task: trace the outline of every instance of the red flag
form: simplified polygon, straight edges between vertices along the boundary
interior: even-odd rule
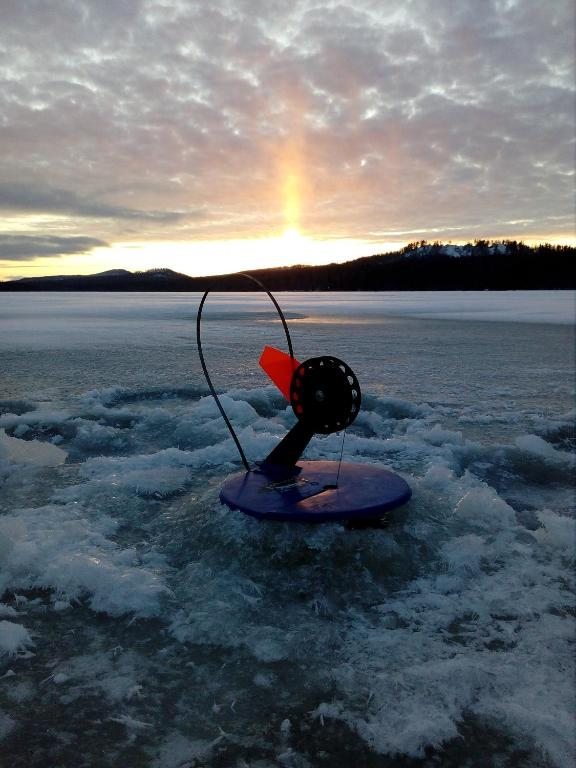
[[[300,363],[282,351],[272,347],[266,346],[263,351],[258,363],[289,402],[290,399],[290,385],[294,371],[299,367]]]

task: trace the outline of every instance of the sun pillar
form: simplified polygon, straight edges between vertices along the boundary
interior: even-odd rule
[[[303,168],[301,147],[298,142],[292,141],[283,150],[280,167],[283,208],[284,228],[284,233],[299,233],[301,228],[302,205],[305,195],[303,179]]]

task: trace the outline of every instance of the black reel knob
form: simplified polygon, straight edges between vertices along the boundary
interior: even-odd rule
[[[347,428],[355,419],[359,410],[361,401],[361,392],[358,380],[350,367],[340,359],[330,356],[323,356],[306,360],[295,371],[292,378],[290,390],[290,402],[298,420],[310,430],[316,433],[329,434]]]

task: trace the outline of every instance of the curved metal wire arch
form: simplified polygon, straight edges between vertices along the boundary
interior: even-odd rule
[[[207,383],[210,391],[214,399],[239,452],[243,464],[247,472],[252,471],[236,433],[222,405],[219,397],[212,383],[206,364],[203,352],[201,337],[201,320],[203,308],[207,298],[212,289],[208,289],[203,295],[198,309],[196,321],[196,338],[200,362]],[[289,330],[283,313],[278,303],[272,294],[258,279],[247,273],[241,273],[241,276],[250,280],[258,286],[269,296],[275,307],[282,323],[286,338],[290,357],[294,360],[293,348]]]

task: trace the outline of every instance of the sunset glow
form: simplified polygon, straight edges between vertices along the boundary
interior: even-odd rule
[[[163,266],[185,274],[196,276],[227,273],[236,271],[302,264],[322,264],[332,261],[341,262],[353,259],[360,255],[369,255],[375,250],[372,244],[350,239],[323,241],[306,237],[294,229],[288,229],[276,237],[222,241],[180,242],[169,241],[157,242],[129,242],[104,249],[96,249],[86,261],[86,274],[117,268],[119,262],[128,270],[152,269]],[[50,274],[50,269],[62,269],[62,260],[54,260],[51,265],[45,263],[38,274]],[[390,250],[401,247],[401,243],[390,243]],[[28,269],[25,276],[31,276],[35,273]]]

